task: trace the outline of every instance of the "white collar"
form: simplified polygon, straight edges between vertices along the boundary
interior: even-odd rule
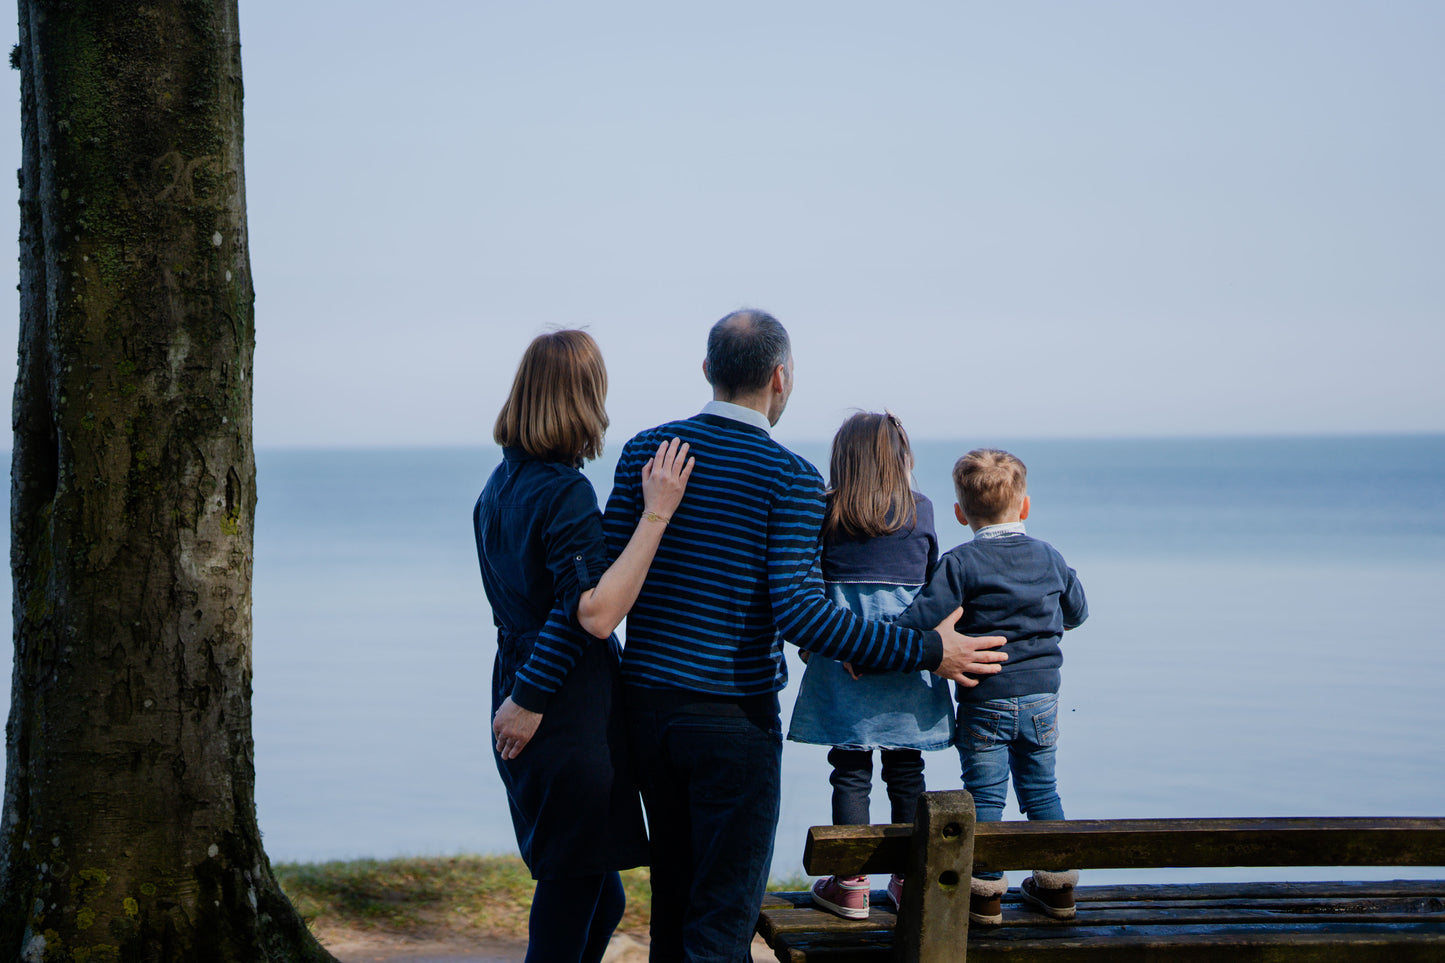
[[[701,413],[729,419],[745,424],[760,428],[770,435],[771,426],[766,416],[754,409],[728,402],[716,400],[711,400],[704,406]]]
[[[1001,523],[982,527],[975,532],[974,538],[998,538],[1026,534],[1024,521]]]

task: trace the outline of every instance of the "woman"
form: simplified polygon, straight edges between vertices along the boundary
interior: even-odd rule
[[[597,344],[585,332],[570,330],[541,335],[528,346],[493,431],[505,457],[486,484],[473,513],[482,578],[499,634],[492,689],[494,753],[507,792],[519,849],[537,883],[529,923],[528,963],[600,960],[626,904],[617,870],[647,863],[640,801],[626,761],[622,721],[612,708],[620,704],[619,643],[611,634],[635,600],[668,522],[682,497],[694,463],[677,438],[662,446],[642,470],[645,510],[626,548],[610,567],[595,492],[577,466],[600,453],[608,421],[604,408],[607,376]]]

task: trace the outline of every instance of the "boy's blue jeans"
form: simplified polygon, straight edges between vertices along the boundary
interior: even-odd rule
[[[1030,820],[1060,820],[1065,819],[1055,780],[1055,755],[1058,732],[1058,693],[1042,693],[959,705],[956,736],[965,787],[972,794],[978,822],[1001,821],[1011,772],[1020,811]],[[999,879],[1002,873],[976,873],[979,879]]]

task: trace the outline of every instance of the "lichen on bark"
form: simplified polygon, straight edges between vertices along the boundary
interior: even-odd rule
[[[20,0],[22,96],[21,318],[12,469],[12,562],[15,649],[3,821],[0,825],[0,958],[49,960],[328,960],[276,886],[256,828],[250,707],[251,565],[256,490],[251,435],[252,293],[245,214],[236,0]]]

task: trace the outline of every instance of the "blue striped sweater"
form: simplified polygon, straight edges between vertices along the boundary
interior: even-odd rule
[[[702,414],[643,432],[627,443],[620,458],[604,521],[609,550],[616,557],[631,536],[642,510],[641,467],[664,440],[676,436],[689,443],[697,462],[682,502],[667,528],[639,598],[628,616],[622,672],[626,682],[647,687],[689,690],[734,698],[779,692],[787,681],[781,638],[834,659],[888,670],[935,669],[943,656],[939,635],[862,619],[826,599],[821,573],[819,536],[824,510],[823,479],[810,463],[773,441],[763,429],[713,414]]]

